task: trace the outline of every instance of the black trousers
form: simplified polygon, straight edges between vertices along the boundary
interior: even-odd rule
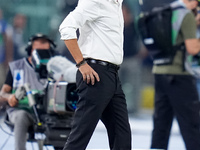
[[[200,107],[196,85],[196,80],[192,76],[182,75],[155,75],[155,110],[153,119],[154,123],[154,128],[152,134],[152,143],[151,148],[163,149],[167,150],[170,133],[174,115],[177,119],[180,130],[182,136],[187,150],[196,150],[200,149],[200,117],[199,113]]]
[[[98,64],[88,64],[99,74],[100,82],[96,82],[94,86],[83,81],[82,75],[78,70],[77,75],[77,86],[80,97],[77,104],[77,109],[76,109],[72,128],[71,132],[63,150],[85,150],[87,146],[95,128],[100,118],[106,127],[109,140],[109,145],[111,150],[131,150],[131,132],[128,117],[127,107],[124,93],[123,93],[119,79],[117,70],[111,67],[105,66]]]

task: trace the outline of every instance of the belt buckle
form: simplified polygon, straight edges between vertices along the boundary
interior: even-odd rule
[[[90,62],[96,64],[96,60],[92,59],[91,58]]]
[[[104,66],[107,66],[108,64],[108,63],[103,61],[99,61],[99,65],[100,64]]]

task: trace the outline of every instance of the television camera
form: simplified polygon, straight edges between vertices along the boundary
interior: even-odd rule
[[[29,104],[33,109],[33,113],[36,120],[36,124],[34,126],[34,131],[32,137],[34,140],[34,133],[43,133],[45,136],[44,142],[43,140],[44,145],[51,145],[57,150],[62,149],[66,141],[70,131],[73,114],[76,108],[76,104],[78,97],[76,90],[76,83],[69,83],[65,81],[60,80],[56,81],[52,78],[52,74],[47,72],[47,63],[52,56],[53,56],[50,50],[34,50],[33,53],[33,59],[32,57],[33,66],[40,80],[45,80],[46,82],[44,90],[39,92],[35,93],[31,91],[28,83],[18,88],[15,94],[16,98],[21,100],[25,93],[28,98]]]

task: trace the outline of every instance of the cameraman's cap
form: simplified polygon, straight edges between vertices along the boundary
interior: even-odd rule
[[[44,39],[45,39],[51,43],[52,45],[53,43],[54,48],[56,46],[52,40],[46,35],[39,33],[35,34],[33,37],[32,35],[31,41],[34,41],[41,38]]]

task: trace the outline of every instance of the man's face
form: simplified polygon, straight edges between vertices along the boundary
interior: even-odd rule
[[[198,5],[198,1],[196,0],[183,0],[183,1],[186,5],[187,8],[191,10],[195,9]]]
[[[37,39],[33,41],[32,46],[32,53],[33,51],[33,50],[38,49],[36,50],[44,49],[48,49],[46,50],[50,49],[50,44],[48,40],[44,39],[40,38],[42,39]]]

